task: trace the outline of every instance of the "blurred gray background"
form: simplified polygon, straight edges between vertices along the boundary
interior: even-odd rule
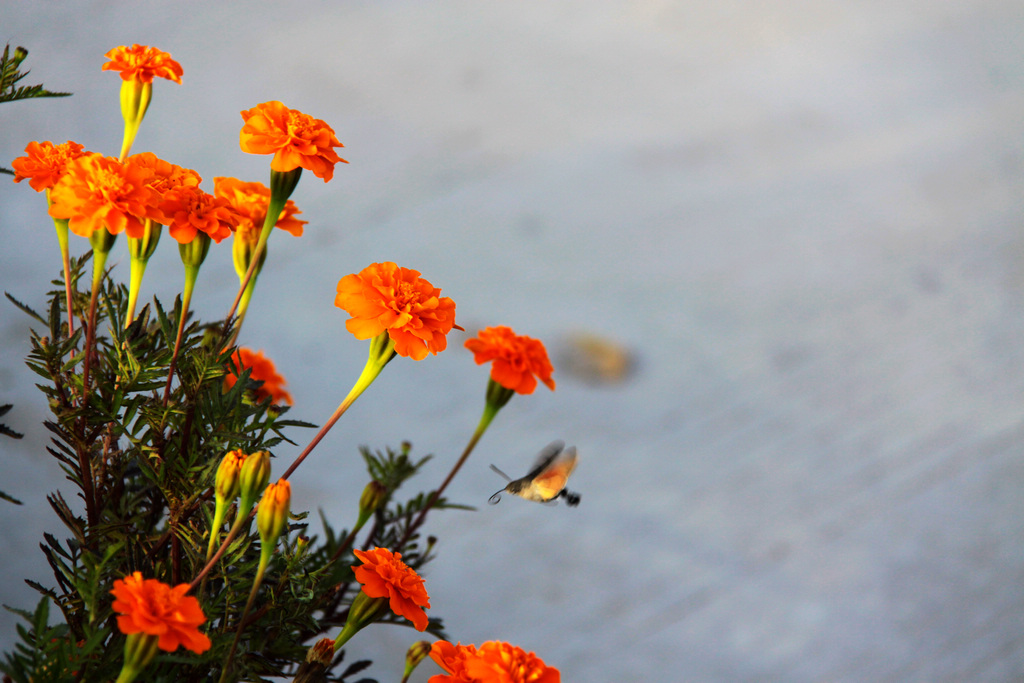
[[[353,340],[332,300],[337,279],[382,259],[417,269],[455,301],[464,327],[504,324],[545,341],[555,358],[558,389],[515,398],[502,412],[449,492],[479,510],[433,516],[427,531],[440,535],[439,558],[425,574],[434,612],[444,617],[452,641],[506,640],[535,651],[569,681],[1006,681],[1024,677],[1024,352],[1024,239],[1021,232],[1024,183],[1024,4],[1007,0],[619,2],[1,2],[0,39],[29,48],[30,82],[76,93],[69,99],[17,103],[0,108],[0,163],[9,166],[31,140],[76,140],[92,150],[116,154],[121,138],[117,75],[100,71],[107,49],[137,42],[167,50],[185,67],[183,86],[161,80],[135,146],[202,173],[267,182],[268,159],[239,152],[240,111],[274,98],[330,123],[346,146],[331,184],[306,173],[293,197],[310,223],[303,238],[275,234],[241,342],[272,356],[297,401],[292,416],[321,424],[345,394],[365,361],[366,344]],[[350,524],[365,479],[356,447],[413,441],[416,453],[437,455],[419,484],[440,481],[480,418],[486,377],[454,333],[440,357],[392,363],[293,478],[297,507],[322,510],[339,526]],[[43,530],[60,532],[43,494],[67,483],[44,450],[45,404],[23,362],[28,320],[0,301],[0,403],[15,403],[5,422],[27,434],[22,442],[1,441],[0,486],[27,503],[0,506],[1,602],[29,608],[36,600],[21,578],[50,576],[37,546]],[[60,263],[43,196],[8,181],[0,186],[1,288],[37,306]],[[535,452],[556,437],[577,445],[582,460],[570,486],[584,497],[578,509],[485,499],[502,484],[486,465],[524,474]],[[583,332],[629,351],[637,371],[617,382],[595,382],[565,362]],[[224,315],[237,287],[227,243],[215,247],[199,278],[195,307],[205,319]],[[397,680],[413,630],[383,626],[353,642],[354,654],[374,657],[380,680]],[[181,261],[166,235],[148,271],[142,295],[170,301],[181,288]],[[13,619],[2,614],[0,646],[13,641]],[[128,256],[120,244],[112,256],[125,280]],[[428,662],[416,680],[438,671]]]

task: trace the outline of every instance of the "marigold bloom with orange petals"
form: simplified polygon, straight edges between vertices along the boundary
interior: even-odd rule
[[[555,383],[551,378],[553,369],[543,343],[530,337],[516,335],[508,326],[497,326],[480,330],[477,337],[466,341],[464,346],[474,353],[475,362],[479,365],[493,360],[491,379],[506,388],[521,394],[531,394],[536,387],[538,379],[551,389],[555,390]]]
[[[402,561],[400,553],[393,553],[385,548],[376,548],[370,551],[355,550],[354,555],[364,563],[358,566],[353,566],[356,580],[362,584],[362,590],[369,598],[389,598],[389,606],[395,614],[407,618],[418,631],[424,631],[428,624],[428,618],[423,608],[430,608],[429,599],[422,578]]]
[[[292,396],[283,388],[287,381],[277,371],[272,361],[260,351],[254,352],[247,348],[240,348],[232,357],[234,372],[229,371],[225,378],[225,388],[229,389],[235,385],[241,372],[247,368],[251,368],[250,379],[263,382],[262,386],[256,392],[257,400],[261,402],[266,398],[270,398],[273,404],[284,404],[293,405]]]
[[[160,196],[148,186],[153,171],[128,160],[124,165],[113,158],[92,154],[77,158],[67,165],[66,173],[51,191],[50,198],[52,202],[49,213],[52,217],[69,219],[70,231],[87,238],[96,230],[105,228],[113,235],[124,231],[130,237],[142,237],[146,218],[160,219],[156,206]]]
[[[370,339],[386,331],[395,344],[395,352],[399,355],[417,360],[425,358],[428,352],[436,355],[447,347],[446,335],[453,328],[462,330],[455,322],[455,303],[450,297],[438,297],[442,289],[434,287],[415,270],[400,267],[391,262],[371,264],[359,273],[345,276],[338,283],[335,304],[353,316],[346,322],[346,328],[358,339]]]
[[[130,47],[126,46],[119,46],[107,52],[104,56],[111,61],[103,64],[102,70],[119,71],[122,79],[126,81],[134,80],[144,83],[152,83],[154,77],[161,77],[180,84],[183,70],[180,64],[171,58],[170,54],[153,47],[134,44]]]
[[[64,174],[67,166],[70,162],[89,153],[85,151],[83,145],[70,141],[57,145],[47,141],[42,142],[30,142],[25,150],[26,156],[15,158],[12,162],[12,167],[15,172],[14,182],[19,182],[28,178],[31,187],[38,192],[52,189]]]
[[[148,185],[161,196],[168,191],[184,187],[199,187],[202,180],[201,176],[194,170],[179,166],[160,158],[149,151],[128,156],[127,162],[150,170],[152,174]]]
[[[181,187],[164,194],[159,206],[170,235],[181,244],[189,244],[200,231],[206,234],[217,244],[232,234],[237,221],[237,216],[230,208],[226,200],[211,195],[196,187]]]
[[[560,673],[556,668],[548,666],[532,652],[525,652],[521,648],[499,641],[487,641],[478,648],[471,645],[452,644],[444,640],[433,643],[429,656],[450,675],[437,675],[430,678],[428,683],[560,683]]]
[[[278,101],[269,101],[241,113],[245,122],[240,133],[240,143],[242,151],[255,154],[274,154],[270,169],[279,172],[288,172],[300,167],[311,171],[326,182],[333,177],[334,165],[339,162],[348,163],[334,152],[334,147],[343,147],[331,127],[323,121],[287,107]]]
[[[197,654],[205,652],[211,645],[209,638],[197,629],[206,619],[196,597],[186,595],[189,589],[189,584],[181,584],[174,588],[155,579],[143,579],[140,571],[129,576],[115,581],[111,592],[114,596],[113,609],[117,614],[118,630],[127,635],[138,633],[159,636],[159,649],[172,653],[181,645]]]
[[[269,188],[258,182],[243,182],[235,178],[225,177],[214,177],[214,195],[226,200],[234,212],[238,215],[237,236],[251,241],[255,243],[259,236],[269,204],[271,193]],[[309,222],[294,217],[301,212],[292,200],[288,200],[278,219],[275,227],[286,231],[295,236],[302,236],[303,226]]]

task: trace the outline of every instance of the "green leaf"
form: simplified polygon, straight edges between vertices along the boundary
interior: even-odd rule
[[[18,308],[41,323],[47,326],[47,320],[44,320],[41,316],[28,306],[15,298],[9,293],[5,292],[5,296]]]

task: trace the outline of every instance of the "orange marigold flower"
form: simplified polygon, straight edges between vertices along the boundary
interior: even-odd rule
[[[153,47],[134,44],[130,47],[120,46],[108,51],[104,56],[111,61],[103,64],[102,70],[118,71],[124,81],[134,80],[144,83],[152,83],[154,77],[164,78],[180,84],[183,70],[180,64],[171,58],[170,54]]]
[[[160,196],[149,187],[152,171],[128,160],[123,165],[115,158],[93,154],[77,158],[67,165],[66,173],[50,192],[52,204],[48,212],[52,217],[68,219],[70,230],[80,236],[89,237],[95,230],[105,228],[113,235],[124,231],[130,237],[142,237],[144,233],[144,221],[148,218],[161,219],[155,206]]]
[[[67,165],[72,161],[87,154],[82,145],[71,141],[56,145],[48,141],[42,142],[30,142],[25,150],[26,156],[16,158],[12,162],[12,167],[15,172],[14,183],[27,179],[31,187],[37,192],[52,189],[65,173]]]
[[[428,683],[560,683],[560,673],[556,668],[548,666],[532,652],[527,653],[520,648],[501,641],[489,641],[482,644],[479,649],[471,645],[452,644],[444,640],[433,643],[429,656],[450,675],[437,675],[430,678]]]
[[[143,579],[140,571],[129,576],[115,581],[111,592],[114,596],[113,609],[117,614],[118,630],[127,635],[138,633],[159,636],[158,646],[161,650],[172,652],[181,645],[197,654],[205,652],[211,645],[209,638],[197,629],[206,619],[196,597],[186,595],[189,589],[189,584],[181,584],[174,588],[155,579]]]
[[[424,631],[429,623],[424,608],[430,608],[429,597],[424,586],[424,581],[415,571],[402,562],[400,553],[393,553],[385,548],[376,548],[367,552],[355,550],[354,555],[364,563],[359,566],[353,566],[356,580],[362,584],[362,590],[369,598],[389,598],[389,606],[394,613],[410,620],[418,631]]]
[[[215,196],[225,199],[238,217],[238,223],[236,229],[236,237],[257,242],[269,204],[271,193],[269,188],[258,182],[243,182],[235,178],[225,177],[214,177],[214,192]],[[303,226],[309,222],[294,217],[301,212],[292,200],[288,200],[275,226],[295,236],[302,236]]]
[[[450,297],[438,297],[442,289],[434,287],[415,270],[398,267],[394,262],[374,263],[358,273],[345,276],[338,283],[335,304],[353,316],[346,322],[346,328],[358,339],[370,339],[386,331],[395,344],[395,352],[399,355],[417,360],[425,358],[428,352],[436,355],[447,347],[446,334],[453,329],[464,329],[455,324],[455,303]]]
[[[291,171],[299,167],[309,170],[326,182],[333,177],[334,165],[339,162],[348,163],[336,154],[333,147],[344,147],[337,138],[332,128],[323,121],[289,108],[277,101],[270,101],[240,113],[245,121],[240,134],[240,143],[242,151],[255,154],[274,154],[270,169],[280,172]]]
[[[234,386],[244,369],[251,368],[250,380],[263,382],[262,386],[256,391],[257,401],[262,402],[265,398],[270,398],[273,404],[285,404],[292,405],[293,401],[291,395],[283,388],[287,381],[277,371],[272,361],[263,354],[262,350],[254,352],[247,348],[240,348],[232,357],[234,371],[229,371],[225,378],[225,388],[229,389]]]
[[[199,187],[202,180],[201,176],[194,170],[181,167],[158,157],[150,151],[129,156],[127,161],[144,168],[149,169],[152,173],[149,183],[150,187],[161,196],[168,191],[183,187]]]
[[[171,236],[181,244],[189,244],[199,232],[205,233],[217,243],[231,235],[237,222],[236,214],[231,210],[226,200],[215,197],[198,188],[185,186],[170,191],[162,197],[159,207]]]
[[[494,381],[506,388],[522,394],[531,394],[536,387],[538,379],[551,389],[555,390],[555,382],[550,378],[553,370],[543,343],[527,336],[516,335],[510,327],[498,326],[482,329],[475,338],[465,341],[465,347],[472,351],[477,364],[493,361],[491,377]]]

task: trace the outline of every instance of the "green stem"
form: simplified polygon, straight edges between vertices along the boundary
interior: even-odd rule
[[[226,515],[226,511],[229,505],[226,501],[222,502],[219,498],[215,505],[215,510],[210,529],[210,536],[206,556],[206,562],[209,562],[215,550],[217,540]],[[200,597],[204,591],[207,577],[204,576],[199,589]]]
[[[127,312],[124,322],[124,327],[128,328],[134,319],[138,296],[142,281],[148,261],[132,258],[130,262],[130,277],[129,296]]]
[[[440,498],[445,489],[454,478],[474,449],[476,445],[498,412],[501,406],[489,401],[485,404],[485,408],[479,424],[461,456],[438,489],[432,493],[426,505],[414,521],[407,529],[401,540],[394,549],[398,553],[416,530],[423,524],[428,513]]]
[[[234,346],[240,333],[258,277],[258,273],[253,273],[247,284],[242,291],[241,297],[238,302],[237,309],[237,319],[234,326],[234,330],[228,346]]]
[[[65,286],[66,305],[68,320],[68,338],[74,333],[74,315],[71,286],[70,271],[69,238],[68,219],[54,219],[54,223],[58,241],[62,256]],[[50,190],[46,190],[48,205]]]
[[[256,277],[255,273],[260,263],[262,254],[265,248],[271,232],[285,206],[287,198],[277,198],[272,194],[257,245],[245,275],[240,284],[239,290],[226,318],[230,320],[239,308],[242,299],[250,284]],[[237,331],[235,337],[237,338]]]
[[[261,552],[261,557],[256,576],[251,590],[240,618],[237,630],[231,646],[226,656],[222,666],[222,672],[219,682],[224,683],[227,679],[233,659],[245,625],[245,621],[253,604],[260,585],[262,581],[271,553]]]
[[[346,397],[304,450],[282,475],[281,479],[287,479],[311,452],[349,407],[373,382],[394,355],[394,342],[385,332],[371,340],[369,357],[360,376]]]
[[[204,579],[212,568],[220,559],[243,526],[253,515],[255,511],[251,511],[247,514],[240,511],[237,516],[231,528],[215,554],[208,560],[203,568],[197,576],[192,581],[187,592],[194,590]]]
[[[163,399],[164,407],[168,404],[173,376],[175,371],[176,361],[180,350],[184,329],[192,295],[199,271],[199,267],[185,264],[185,284],[183,289],[181,311],[175,344],[169,368]]]

